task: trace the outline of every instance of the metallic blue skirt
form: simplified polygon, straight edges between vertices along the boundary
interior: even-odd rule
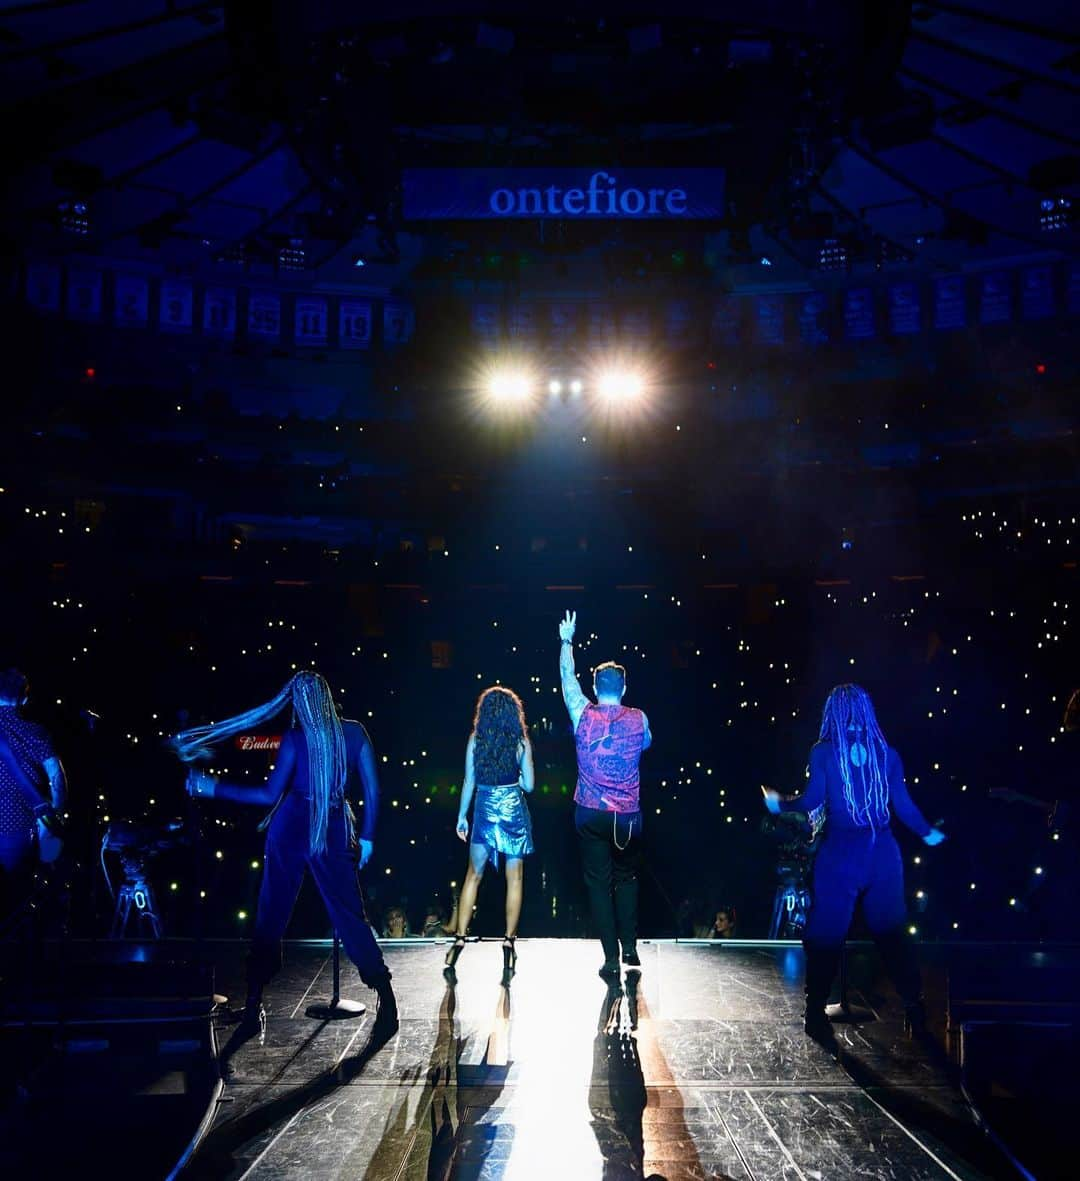
[[[491,851],[497,866],[499,853],[511,858],[520,858],[533,852],[531,820],[522,789],[517,784],[508,786],[477,786],[470,842],[483,845]]]

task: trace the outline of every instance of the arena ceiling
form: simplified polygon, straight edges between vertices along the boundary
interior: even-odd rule
[[[0,12],[0,76],[9,142],[5,230],[15,245],[152,261],[186,268],[276,266],[283,246],[300,239],[311,278],[350,278],[359,253],[370,260],[366,282],[403,282],[435,231],[400,223],[397,187],[401,167],[411,164],[648,161],[722,163],[730,179],[729,217],[707,229],[721,245],[721,262],[746,265],[767,256],[775,279],[812,276],[824,237],[845,242],[851,266],[963,266],[989,259],[1075,253],[1080,182],[1080,8],[1051,0],[905,3],[873,0],[814,6],[789,0],[704,4],[625,4],[607,18],[596,4],[552,5],[513,21],[472,4],[396,4],[394,21],[359,23],[348,4],[217,4],[188,0],[41,0],[5,4]]]

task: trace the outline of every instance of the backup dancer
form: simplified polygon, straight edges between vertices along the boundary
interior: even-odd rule
[[[946,838],[928,823],[909,795],[900,758],[883,737],[870,697],[860,686],[848,684],[836,687],[826,700],[819,739],[811,751],[807,787],[801,795],[786,798],[763,786],[766,807],[771,812],[806,812],[816,826],[824,818],[825,835],[814,863],[811,908],[804,938],[806,958],[805,1032],[816,1039],[829,1040],[833,1036],[825,1008],[856,905],[859,901],[887,970],[905,1006],[906,1023],[911,1030],[921,1028],[925,1021],[919,968],[904,929],[907,917],[901,854],[891,828],[891,813],[932,847]]]
[[[568,611],[559,625],[561,690],[575,732],[578,778],[575,794],[575,818],[592,918],[599,932],[605,958],[598,974],[610,984],[620,979],[619,950],[621,942],[623,964],[633,968],[640,967],[637,945],[638,872],[641,861],[642,814],[640,804],[640,757],[653,741],[645,712],[621,704],[626,690],[626,669],[612,661],[599,665],[594,672],[595,705],[582,692],[575,670],[573,648],[577,614]]]
[[[503,942],[504,980],[515,972],[517,957],[515,944],[523,899],[524,857],[533,852],[531,818],[523,795],[534,790],[534,766],[522,701],[512,690],[496,686],[483,691],[477,702],[472,732],[467,742],[464,780],[456,829],[458,837],[469,845],[469,862],[457,909],[457,933],[446,957],[446,973],[451,977],[464,946],[480,883],[490,859],[497,867],[500,854],[506,858],[505,936]],[[475,796],[471,832],[467,814]]]
[[[262,990],[281,965],[281,943],[306,871],[310,871],[344,947],[366,985],[376,991],[379,1003],[374,1030],[388,1038],[398,1029],[397,1009],[389,972],[366,917],[357,874],[371,858],[378,810],[378,784],[373,747],[361,723],[340,719],[325,678],[305,670],[292,678],[271,702],[218,723],[187,730],[175,736],[172,745],[184,763],[209,756],[212,746],[272,719],[286,709],[292,710],[292,726],[283,736],[275,765],[264,786],[227,783],[196,769],[189,770],[187,786],[190,795],[272,807],[262,826],[267,829],[263,874],[248,969],[248,985],[244,1024],[260,1021]],[[355,820],[346,794],[359,778],[364,800],[362,829],[357,840]]]

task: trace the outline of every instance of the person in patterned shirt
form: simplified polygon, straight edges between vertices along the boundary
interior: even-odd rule
[[[598,930],[605,957],[598,974],[611,985],[620,979],[619,947],[621,943],[623,964],[635,971],[641,966],[637,948],[638,874],[641,863],[642,820],[639,765],[642,754],[653,742],[648,719],[642,710],[623,706],[622,699],[626,689],[626,668],[609,661],[594,669],[595,704],[586,697],[576,675],[573,652],[577,613],[568,611],[560,624],[560,672],[563,696],[575,734],[578,774],[575,796],[575,825],[579,836],[584,875],[594,924]]]
[[[47,805],[50,799],[53,811],[63,811],[67,788],[64,771],[48,732],[40,725],[26,720],[20,712],[29,695],[28,679],[19,669],[0,670],[0,733],[22,772],[32,781],[42,795],[42,805]],[[37,828],[35,810],[28,800],[16,772],[4,758],[0,756],[0,915],[7,914],[19,899],[36,863]]]

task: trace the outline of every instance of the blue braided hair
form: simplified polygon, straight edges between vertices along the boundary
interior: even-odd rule
[[[347,767],[346,745],[342,726],[328,683],[320,674],[305,669],[295,675],[270,702],[216,723],[183,731],[172,738],[171,747],[184,763],[210,757],[213,746],[249,728],[268,721],[291,706],[294,722],[303,730],[308,750],[310,803],[309,845],[312,853],[326,852],[329,813],[332,806],[340,801],[346,783]]]
[[[889,825],[889,793],[887,777],[888,745],[880,728],[869,694],[857,684],[842,684],[831,691],[824,707],[819,739],[831,743],[842,778],[845,802],[849,814],[857,826],[876,828]],[[856,781],[852,774],[853,766],[862,772]]]

